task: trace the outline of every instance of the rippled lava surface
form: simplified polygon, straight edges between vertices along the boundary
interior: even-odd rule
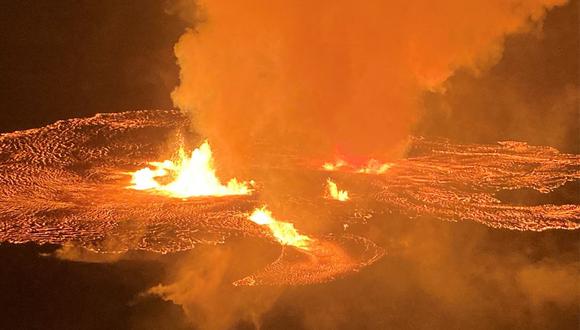
[[[148,161],[157,160],[167,147],[163,142],[187,125],[187,119],[175,111],[134,111],[130,112],[97,115],[91,118],[63,120],[43,128],[0,134],[0,240],[13,243],[29,242],[58,244],[73,243],[98,252],[121,252],[129,250],[144,250],[165,253],[190,249],[199,244],[219,244],[233,236],[249,236],[273,240],[268,230],[247,220],[247,215],[259,204],[255,196],[175,199],[127,189],[129,178],[127,173],[145,165]],[[410,216],[430,216],[449,221],[472,220],[492,227],[521,230],[576,229],[580,228],[580,206],[576,204],[558,205],[521,205],[504,203],[497,197],[497,193],[508,190],[530,189],[547,194],[568,182],[580,179],[580,156],[561,153],[551,147],[537,147],[517,142],[504,142],[493,145],[460,145],[414,138],[409,157],[398,162],[384,175],[369,175],[346,173],[333,173],[340,183],[353,188],[353,201],[345,203],[326,203],[332,215],[338,217],[337,222],[348,223],[369,221],[374,215],[395,212]],[[235,285],[264,285],[306,284],[328,281],[371,264],[383,255],[383,249],[367,239],[341,232],[316,237],[318,243],[312,251],[305,253],[292,248],[283,248],[281,257],[266,268],[238,281]],[[321,177],[328,175],[317,168],[296,165],[302,171],[319,172]],[[316,203],[320,201],[298,199],[293,202]]]

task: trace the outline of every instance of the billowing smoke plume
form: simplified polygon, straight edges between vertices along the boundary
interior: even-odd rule
[[[416,118],[421,93],[426,90],[436,91],[459,67],[478,73],[499,61],[505,35],[526,31],[540,25],[547,9],[563,4],[566,0],[527,0],[427,1],[423,0],[397,1],[368,0],[298,1],[265,0],[227,1],[206,0],[197,5],[195,28],[184,34],[175,48],[181,70],[181,84],[173,93],[174,102],[179,108],[192,114],[196,130],[234,160],[241,154],[258,155],[256,145],[272,145],[301,151],[303,155],[331,157],[339,153],[344,155],[386,158],[396,157],[404,147],[406,138]]]

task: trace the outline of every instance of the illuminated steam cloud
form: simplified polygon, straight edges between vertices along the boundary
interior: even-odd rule
[[[173,93],[174,104],[193,116],[195,130],[213,142],[223,158],[229,157],[225,167],[241,162],[240,156],[249,152],[259,154],[263,145],[283,146],[307,155],[324,155],[329,157],[336,153],[388,159],[399,157],[407,142],[406,138],[416,118],[419,98],[423,91],[436,89],[459,68],[466,68],[476,73],[495,64],[501,58],[505,36],[539,27],[548,9],[565,4],[565,0],[487,0],[467,1],[447,0],[434,2],[425,0],[393,1],[370,0],[298,1],[265,0],[231,1],[204,0],[191,15],[198,18],[194,28],[183,35],[174,49],[181,69],[181,84]]]

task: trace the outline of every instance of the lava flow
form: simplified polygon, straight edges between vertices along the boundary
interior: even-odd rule
[[[202,145],[194,150],[189,158],[182,147],[179,150],[177,163],[167,159],[162,162],[150,162],[149,164],[153,169],[147,167],[132,173],[132,184],[129,188],[137,190],[149,190],[167,195],[172,197],[183,198],[198,196],[249,195],[252,191],[251,187],[252,182],[239,182],[235,177],[228,181],[227,185],[223,185],[216,176],[211,149],[209,144],[206,140]],[[162,184],[157,180],[169,177],[174,179],[166,184]]]

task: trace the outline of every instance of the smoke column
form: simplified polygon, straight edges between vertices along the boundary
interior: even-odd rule
[[[433,2],[424,0],[394,1],[367,0],[299,1],[264,0],[229,1],[207,0],[197,4],[195,29],[188,30],[174,47],[181,70],[180,83],[171,96],[179,108],[192,115],[195,130],[232,158],[231,164],[239,163],[242,155],[260,156],[263,151],[259,146],[268,145],[298,150],[303,156],[333,157],[338,154],[355,157],[375,157],[386,159],[400,156],[417,115],[421,96],[424,91],[436,91],[459,68],[468,69],[476,74],[493,65],[501,58],[504,38],[509,34],[523,32],[540,27],[546,11],[555,6],[564,4],[566,0],[484,0],[468,1],[446,0]]]

